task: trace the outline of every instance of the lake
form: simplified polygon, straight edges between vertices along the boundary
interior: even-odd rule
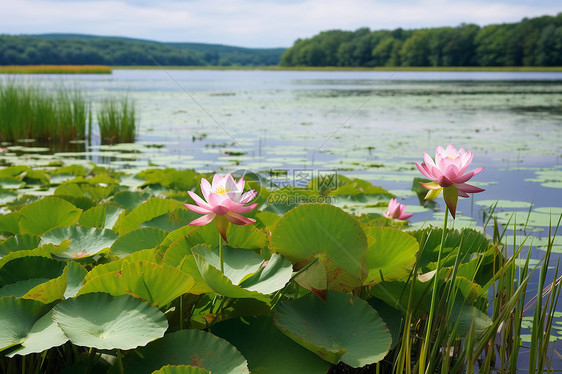
[[[416,196],[410,190],[413,178],[421,176],[413,162],[422,162],[423,151],[433,156],[436,145],[463,147],[474,152],[473,167],[486,166],[485,170],[474,178],[475,183],[487,191],[459,201],[459,217],[454,224],[464,226],[482,225],[482,210],[496,200],[509,207],[507,215],[516,209],[528,213],[528,203],[533,202],[533,219],[543,225],[549,213],[562,214],[562,165],[562,72],[540,72],[281,71],[252,70],[116,70],[110,75],[21,75],[4,78],[38,82],[47,87],[79,87],[96,103],[104,97],[127,95],[136,102],[140,121],[137,144],[100,147],[98,134],[91,144],[78,146],[80,152],[60,153],[46,157],[46,150],[24,142],[16,147],[18,157],[3,155],[9,162],[39,164],[56,157],[71,163],[89,161],[132,172],[149,167],[195,168],[200,171],[230,171],[245,169],[257,172],[270,170],[287,171],[286,176],[276,177],[278,184],[303,184],[307,177],[333,172],[349,177],[359,177],[390,190],[414,212],[414,228],[424,224],[440,224],[442,215],[420,206]],[[380,210],[362,206],[351,207],[358,213]]]
[[[562,73],[520,72],[417,72],[214,70],[114,70],[111,75],[22,75],[0,78],[39,82],[46,87],[79,87],[97,106],[103,97],[127,95],[135,101],[140,119],[137,143],[112,146],[101,145],[97,132],[91,144],[75,144],[71,152],[59,152],[31,142],[23,142],[8,147],[10,151],[0,156],[7,163],[44,166],[55,159],[71,164],[91,162],[132,173],[151,167],[193,168],[203,172],[275,172],[272,183],[302,186],[311,177],[332,173],[365,179],[392,192],[413,213],[411,229],[433,225],[442,226],[444,202],[440,197],[434,206],[424,207],[411,190],[413,179],[421,176],[413,162],[423,162],[422,152],[434,155],[436,146],[452,144],[474,152],[472,168],[484,166],[485,170],[474,178],[474,184],[487,190],[459,201],[457,220],[448,222],[456,227],[483,227],[490,206],[498,201],[497,213],[500,224],[518,222],[517,243],[527,234],[533,234],[532,258],[542,258],[550,221],[556,224],[562,210]],[[345,208],[356,213],[383,212],[383,208],[354,204]],[[555,264],[562,252],[562,240],[557,237],[551,262]],[[507,234],[513,244],[513,231],[508,230]]]

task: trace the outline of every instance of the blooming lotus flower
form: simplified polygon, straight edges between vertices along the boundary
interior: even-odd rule
[[[410,218],[413,214],[414,213],[405,213],[405,207],[407,207],[403,204],[398,203],[396,199],[392,198],[394,199],[391,199],[388,205],[388,211],[385,213],[383,213],[383,216],[387,218],[392,218],[400,220],[406,220]]]
[[[196,226],[202,226],[207,224],[214,220],[218,230],[223,239],[227,242],[226,232],[229,222],[238,225],[248,225],[256,222],[254,219],[248,218],[241,215],[254,209],[258,204],[256,203],[246,206],[245,205],[257,195],[254,189],[243,194],[243,190],[245,182],[243,176],[237,183],[229,172],[224,178],[215,173],[211,185],[206,179],[202,178],[200,186],[204,199],[191,191],[187,191],[197,205],[188,204],[184,204],[185,207],[197,213],[203,214],[203,216],[190,222],[189,225]]]
[[[437,198],[443,189],[444,199],[450,211],[453,218],[455,218],[456,207],[459,196],[464,197],[469,197],[468,193],[477,193],[485,190],[465,183],[485,168],[481,167],[469,172],[466,172],[473,158],[473,153],[468,151],[463,148],[457,151],[453,145],[449,145],[445,150],[440,146],[436,147],[435,162],[428,154],[424,152],[423,157],[425,162],[421,164],[415,163],[420,172],[425,176],[433,181],[429,183],[419,183],[425,188],[429,190],[424,200]]]

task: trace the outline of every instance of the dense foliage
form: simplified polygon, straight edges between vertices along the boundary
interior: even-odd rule
[[[0,35],[0,65],[36,65],[40,64],[59,65],[91,65],[152,66],[158,65],[167,66],[259,66],[278,65],[283,49],[255,49],[206,44],[186,43],[163,43],[151,41],[111,37],[102,37],[79,35],[64,35],[50,34],[48,35],[22,36]]]
[[[344,67],[405,66],[562,66],[562,12],[555,16],[545,16],[523,20],[518,23],[490,25],[483,27],[473,24],[462,24],[456,27],[446,27],[410,30],[401,29],[372,31],[367,28],[361,28],[355,31],[332,30],[323,32],[309,39],[298,39],[292,47],[285,51],[281,59],[281,66],[340,66]]]
[[[515,265],[521,248],[508,260],[506,246],[476,230],[424,229],[404,232],[404,224],[374,213],[353,216],[335,205],[314,203],[288,204],[297,195],[316,202],[320,196],[344,203],[358,200],[387,201],[391,193],[364,180],[338,176],[334,188],[310,191],[319,181],[311,180],[306,189],[297,187],[269,191],[255,179],[246,182],[260,194],[254,198],[259,207],[246,214],[257,221],[251,225],[229,225],[224,246],[215,225],[193,226],[186,224],[201,216],[182,205],[201,192],[200,178],[211,178],[191,170],[150,169],[131,175],[90,165],[73,165],[43,169],[13,165],[0,170],[0,373],[181,373],[194,374],[305,373],[434,373],[437,369],[454,372],[478,366],[484,374],[496,363],[502,372],[516,373],[520,344],[525,289],[530,277],[529,260]],[[548,342],[561,283],[545,286],[550,254],[547,250],[538,284],[538,298],[531,324],[529,371],[549,366]],[[438,291],[435,303],[438,317],[428,329],[426,320],[434,281]],[[418,364],[425,330],[430,329],[430,348],[424,364]]]

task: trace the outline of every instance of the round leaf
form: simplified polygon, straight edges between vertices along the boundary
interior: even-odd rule
[[[159,245],[168,234],[168,232],[157,228],[150,228],[142,228],[131,231],[123,235],[116,240],[111,247],[110,253],[117,256],[122,257],[126,256],[136,251],[154,248]]]
[[[125,372],[140,374],[151,373],[165,365],[188,365],[203,368],[214,374],[249,374],[246,360],[235,347],[226,341],[210,333],[196,330],[182,330],[167,334],[162,338],[136,350],[135,354],[127,355],[123,361]]]
[[[0,298],[0,332],[0,351],[18,344],[23,343],[36,322],[42,316],[48,311],[50,307],[38,301],[18,298],[9,296]]]
[[[367,247],[367,239],[364,232],[359,223],[347,213],[336,207],[325,204],[303,204],[291,210],[280,219],[273,230],[271,237],[272,250],[282,254],[294,264],[303,265],[316,257],[323,263],[327,271],[328,287],[332,289],[345,290],[351,289],[361,285],[367,273],[367,267],[364,257],[364,253]]]
[[[114,296],[104,293],[92,293],[65,300],[54,306],[53,318],[73,344],[100,349],[132,349],[146,344],[163,336],[168,326],[167,320],[161,311],[145,302],[128,295]]]
[[[160,369],[153,372],[152,374],[210,374],[210,371],[201,368],[195,367],[188,365],[166,365]]]
[[[23,342],[21,347],[7,355],[11,357],[18,355],[24,356],[32,353],[39,353],[51,348],[59,346],[68,341],[68,339],[58,325],[52,320],[52,310],[43,316],[34,324],[29,333]]]
[[[111,246],[117,238],[117,234],[110,230],[80,226],[70,226],[68,227],[62,227],[53,229],[43,234],[41,240],[42,244],[49,243],[57,245],[66,240],[70,241],[69,248],[65,251],[55,256],[65,259],[73,259],[90,257]]]
[[[124,261],[121,269],[100,275],[91,279],[82,287],[78,293],[80,295],[95,292],[105,292],[115,295],[119,295],[130,294],[161,307],[166,305],[179,296],[190,291],[195,284],[194,279],[189,275],[175,268],[165,264],[157,264],[144,261],[132,262]]]
[[[332,291],[328,291],[326,304],[311,293],[295,301],[287,301],[279,303],[274,313],[274,321],[278,328],[293,340],[330,362],[336,364],[339,360],[353,367],[359,367],[378,362],[383,359],[390,349],[391,341],[391,335],[386,325],[375,310],[364,300],[346,293]]]
[[[244,323],[239,319],[233,319],[214,325],[212,331],[216,335],[225,339],[238,348],[243,355],[248,359],[248,366],[252,373],[259,374],[279,374],[292,373],[323,374],[327,373],[330,367],[329,363],[296,343],[282,333],[274,326],[271,317],[259,317],[257,318],[244,318]]]
[[[416,259],[416,254],[420,248],[415,238],[404,232],[393,228],[386,227],[386,228],[376,226],[365,228],[365,231],[369,240],[369,246],[365,255],[366,260],[369,268],[369,274],[363,285],[371,285],[383,281],[388,281],[399,280],[408,276],[411,272]]]
[[[82,210],[77,208],[72,204],[62,199],[55,197],[47,197],[23,207],[20,212],[21,216],[19,223],[20,232],[40,235],[53,228],[69,226],[75,224],[79,218]]]

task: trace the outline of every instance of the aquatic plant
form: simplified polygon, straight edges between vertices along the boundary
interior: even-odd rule
[[[413,216],[413,213],[405,213],[405,208],[407,207],[403,204],[398,203],[396,199],[394,198],[392,199],[391,199],[388,205],[388,211],[384,213],[383,212],[383,216],[387,218],[391,218],[401,220],[406,220]]]
[[[87,125],[91,127],[90,107],[86,100],[83,92],[76,88],[71,90],[61,86],[57,88],[53,92],[38,86],[20,84],[7,79],[0,87],[0,116],[2,120],[0,124],[0,141],[13,142],[22,139],[34,139],[45,142],[58,142],[62,144],[71,140],[87,138],[91,134],[87,130]]]
[[[0,74],[111,74],[112,68],[108,66],[98,65],[20,65],[18,66],[14,65],[8,66],[0,66]]]
[[[416,163],[415,164],[421,173],[432,181],[428,183],[419,183],[425,188],[429,190],[425,199],[435,199],[443,191],[444,199],[453,218],[455,218],[456,207],[458,196],[464,197],[468,197],[468,193],[475,193],[482,192],[485,190],[465,183],[475,175],[481,172],[485,168],[481,167],[469,172],[466,172],[472,160],[473,156],[472,152],[465,151],[462,147],[458,152],[451,143],[445,150],[438,145],[435,155],[435,162],[427,153],[423,152],[424,163],[420,164]]]
[[[530,326],[534,370],[548,369],[549,341],[556,326],[554,318],[560,289],[558,270],[550,270],[549,258],[557,231],[553,229],[543,263],[533,269],[530,260],[518,261],[524,245],[516,246],[510,256],[499,224],[495,224],[493,237],[472,229],[457,230],[430,228],[403,232],[381,214],[353,215],[331,204],[294,202],[289,209],[282,209],[288,201],[269,199],[272,193],[253,180],[236,180],[228,176],[211,178],[191,170],[151,169],[135,174],[137,188],[128,188],[124,174],[92,165],[42,169],[14,165],[0,169],[0,179],[9,190],[2,192],[0,223],[0,372],[10,373],[29,372],[57,373],[66,370],[107,373],[187,372],[192,373],[307,372],[421,373],[498,370],[515,373],[525,328]],[[218,253],[222,239],[213,225],[189,225],[212,207],[242,207],[254,198],[254,203],[245,207],[255,223],[227,225],[222,272]],[[353,187],[361,184],[364,196],[388,196],[389,192],[366,181],[340,177],[337,190],[313,191],[308,197],[348,196]],[[536,304],[525,303],[525,294],[532,275],[540,272]],[[436,313],[430,327],[427,319],[433,300]],[[261,193],[242,193],[245,183]],[[42,197],[26,192],[45,191]],[[423,366],[420,358],[428,346]],[[430,344],[423,338],[429,329]],[[428,297],[436,286],[435,299]],[[198,205],[186,203],[190,196]],[[200,189],[204,199],[195,194]]]
[[[101,106],[97,112],[97,117],[100,133],[101,140],[102,144],[111,144],[125,142],[133,142],[135,139],[137,122],[138,120],[134,102],[125,96],[119,99],[112,97],[103,99]]]

